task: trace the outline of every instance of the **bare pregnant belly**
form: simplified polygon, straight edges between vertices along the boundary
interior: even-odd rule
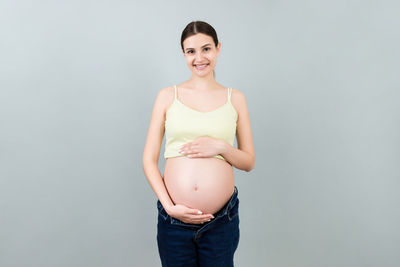
[[[209,213],[214,214],[222,208],[228,201],[231,197],[234,191],[234,176],[232,166],[227,162],[223,160],[215,158],[190,158],[183,156],[181,157],[167,158],[164,173],[164,182],[170,196],[174,204],[181,204],[191,208],[195,208],[200,210],[204,213]]]

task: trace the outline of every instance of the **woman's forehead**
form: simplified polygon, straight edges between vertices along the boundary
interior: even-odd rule
[[[213,42],[213,41],[212,37],[209,36],[201,33],[197,33],[197,34],[191,36],[185,39],[183,43],[184,47],[197,48],[203,47],[204,46],[208,44],[212,44]]]

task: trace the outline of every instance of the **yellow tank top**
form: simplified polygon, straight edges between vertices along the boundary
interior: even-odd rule
[[[166,113],[165,128],[165,134],[166,138],[165,147],[164,158],[184,156],[178,152],[182,145],[195,140],[197,137],[204,136],[209,136],[217,139],[221,139],[233,146],[233,144],[236,132],[237,113],[231,102],[231,88],[228,88],[227,93],[227,102],[223,105],[216,109],[208,112],[199,111],[191,108],[182,103],[177,97],[177,88],[175,84],[175,96],[174,101],[168,109]],[[222,155],[216,155],[213,157],[225,160]]]

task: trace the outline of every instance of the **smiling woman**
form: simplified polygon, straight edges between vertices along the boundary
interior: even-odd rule
[[[200,20],[196,23],[193,23],[192,26],[188,26],[192,24],[190,24],[185,28],[181,36],[181,47],[184,54],[189,55],[195,55],[196,48],[187,46],[184,49],[184,42],[188,43],[186,39],[195,33],[202,34],[212,38],[212,40],[203,44],[199,49],[206,52],[206,53],[213,49],[213,42],[218,51],[219,56],[220,45],[218,41],[217,33],[214,28],[210,25],[206,23],[203,24]],[[199,70],[203,70],[211,64],[207,62],[204,63],[198,62],[192,65]],[[187,64],[191,64],[189,60],[194,60],[187,56],[186,55]],[[214,77],[215,79],[215,69],[214,71],[215,64],[212,66]],[[210,38],[205,37],[209,40]]]
[[[255,157],[247,104],[244,94],[237,89],[228,88],[216,82],[214,72],[221,47],[214,28],[206,22],[196,21],[188,24],[182,33],[181,44],[183,55],[192,74],[190,79],[178,85],[166,87],[159,91],[154,106],[143,155],[143,168],[147,179],[158,198],[157,207],[159,212],[157,230],[157,240],[162,266],[199,266],[233,266],[233,257],[238,245],[240,235],[238,209],[239,204],[238,190],[234,182],[233,167],[247,171],[254,168]],[[164,156],[166,162],[163,176],[158,169],[159,154],[164,133],[166,138]],[[237,138],[238,148],[233,147],[235,135]]]

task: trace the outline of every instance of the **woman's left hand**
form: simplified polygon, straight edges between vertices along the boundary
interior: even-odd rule
[[[217,139],[207,136],[202,136],[197,138],[193,141],[182,145],[179,151],[181,154],[190,158],[207,157],[212,157],[214,156],[222,153],[224,148],[223,140]]]

